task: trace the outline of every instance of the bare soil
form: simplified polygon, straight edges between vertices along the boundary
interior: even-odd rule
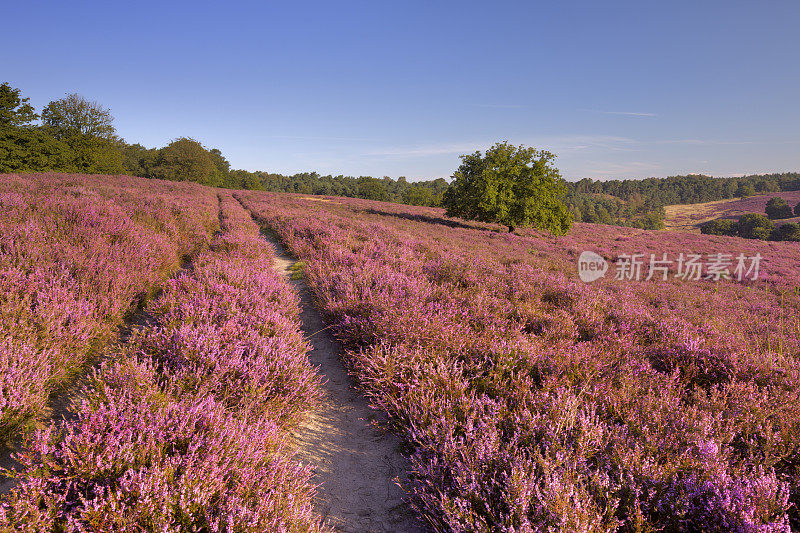
[[[409,464],[399,452],[401,440],[386,429],[386,417],[370,407],[366,399],[359,392],[340,359],[342,350],[315,307],[311,291],[302,279],[291,280],[291,268],[296,262],[274,238],[264,236],[278,250],[274,268],[286,277],[299,293],[302,307],[302,330],[313,347],[309,357],[324,379],[322,403],[308,414],[293,435],[298,459],[313,466],[313,482],[319,486],[314,509],[330,528],[344,532],[423,532],[428,530],[415,516],[400,485],[405,483]]]

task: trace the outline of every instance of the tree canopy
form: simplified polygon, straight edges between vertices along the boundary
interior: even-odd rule
[[[783,198],[777,197],[773,197],[766,203],[765,212],[767,214],[768,218],[773,220],[780,219],[792,218],[793,214],[793,210]]]
[[[8,83],[4,82],[0,87],[0,126],[7,126],[18,127],[27,126],[39,118],[34,109],[29,103],[29,98],[24,98],[20,96],[21,92],[20,89],[12,88]]]
[[[555,234],[565,234],[571,226],[572,217],[562,200],[566,190],[558,170],[552,165],[555,155],[548,152],[502,142],[494,145],[483,154],[479,151],[461,157],[462,163],[453,176],[454,181],[444,195],[443,204],[447,211],[447,215],[486,222],[494,222],[507,226],[511,232],[518,226],[530,226],[549,231]]]
[[[218,174],[219,170],[211,153],[205,149],[202,144],[192,138],[182,137],[174,140],[167,146],[160,150],[153,172],[155,176],[164,179],[179,181],[194,181],[205,185],[218,186],[222,184]]]
[[[56,136],[83,135],[110,140],[116,140],[116,132],[110,111],[94,101],[90,101],[78,94],[69,94],[64,98],[50,102],[42,112],[42,120],[44,125],[53,129]]]

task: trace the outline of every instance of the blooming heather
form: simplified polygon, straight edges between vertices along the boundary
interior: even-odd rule
[[[800,255],[795,245],[578,224],[568,237],[554,238],[531,232],[515,235],[496,233],[491,226],[452,221],[434,210],[355,200],[310,202],[288,195],[236,193],[260,221],[272,228],[304,263],[304,274],[335,331],[348,349],[348,361],[376,407],[386,410],[411,445],[417,506],[439,529],[453,531],[688,531],[787,532],[800,527],[800,430],[799,297],[792,289]],[[577,280],[574,262],[582,249],[595,249],[609,259],[624,252],[759,252],[765,257],[764,278],[756,282],[664,281],[636,282],[608,280],[589,285]]]
[[[181,258],[206,244],[216,220],[217,201],[213,193],[198,186],[124,177],[47,174],[43,175],[0,175],[0,345],[0,440],[14,436],[19,427],[30,424],[43,414],[49,394],[80,371],[132,306],[147,295],[156,283],[179,266]]]
[[[318,398],[318,379],[306,356],[308,347],[299,329],[299,300],[287,283],[272,269],[273,251],[259,236],[257,227],[233,197],[220,195],[220,231],[208,249],[194,256],[190,270],[167,282],[161,295],[147,306],[154,322],[138,330],[129,340],[118,359],[105,362],[92,376],[82,393],[77,420],[40,430],[30,442],[31,453],[22,456],[23,469],[15,475],[20,482],[0,508],[0,523],[13,530],[13,524],[22,524],[31,531],[213,531],[224,532],[317,531],[322,528],[311,512],[310,468],[292,460],[285,430]]]

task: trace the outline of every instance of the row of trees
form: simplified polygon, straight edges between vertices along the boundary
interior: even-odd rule
[[[751,239],[782,241],[800,241],[800,224],[794,223],[788,223],[777,225],[764,215],[756,213],[744,214],[739,220],[729,219],[719,219],[704,224],[701,228],[702,234],[736,236]]]
[[[240,189],[248,189],[321,195],[332,195],[398,202],[412,205],[439,206],[448,184],[446,180],[440,179],[412,183],[402,176],[398,179],[323,175],[313,172],[287,176],[273,173],[233,170],[220,150],[206,147],[190,137],[179,137],[163,148],[147,148],[139,144],[128,144],[117,134],[110,111],[98,103],[73,94],[51,102],[38,114],[19,90],[4,82],[0,87],[0,172],[39,172],[48,171],[119,174],[124,173],[143,177],[198,182],[206,185]]]
[[[117,135],[110,110],[75,93],[51,102],[38,114],[19,90],[4,82],[0,87],[0,172],[47,171],[120,174],[127,173],[141,176],[174,180],[195,181],[209,185],[222,186],[231,168],[218,149],[209,150],[193,139],[182,137],[159,149],[149,149],[137,144],[130,145]]]
[[[638,197],[645,198],[659,205],[688,204],[735,198],[741,198],[761,194],[800,189],[800,173],[781,173],[779,174],[753,175],[740,177],[720,178],[695,174],[657,178],[600,181],[587,178],[568,184],[574,193],[604,194],[627,200]]]
[[[651,178],[640,180],[619,180],[597,181],[586,178],[575,182],[567,183],[567,201],[577,221],[606,223],[652,229],[662,229],[665,213],[663,207],[667,205],[699,203],[724,199],[743,198],[759,194],[793,190],[800,190],[800,173],[782,173],[726,178],[718,178],[702,175],[671,176],[666,178]]]
[[[395,180],[389,177],[377,178],[366,176],[356,177],[340,175],[321,175],[316,172],[299,173],[290,176],[265,172],[250,172],[242,170],[232,170],[230,174],[229,183],[232,188],[255,189],[277,192],[289,192],[313,195],[330,195],[402,203],[410,205],[431,206],[441,206],[442,196],[449,186],[447,181],[441,178],[433,180],[410,182],[402,176]]]

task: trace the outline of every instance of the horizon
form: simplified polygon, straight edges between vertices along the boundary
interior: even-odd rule
[[[32,40],[28,24],[17,24],[0,35],[3,48],[16,51],[0,59],[3,77],[40,111],[49,102],[74,91],[110,109],[119,135],[129,142],[158,148],[183,135],[220,150],[234,168],[290,175],[303,172],[336,175],[448,180],[461,162],[457,157],[505,140],[553,152],[564,179],[637,179],[692,174],[726,177],[799,171],[800,113],[794,92],[800,81],[800,51],[792,39],[800,18],[800,4],[780,1],[766,4],[714,2],[659,5],[620,2],[608,7],[586,2],[539,6],[504,3],[488,7],[475,3],[381,5],[368,3],[283,5],[234,4],[222,9],[207,5],[139,3],[134,7],[93,2],[66,5],[36,2],[7,6],[8,20],[36,21],[36,38]]]

